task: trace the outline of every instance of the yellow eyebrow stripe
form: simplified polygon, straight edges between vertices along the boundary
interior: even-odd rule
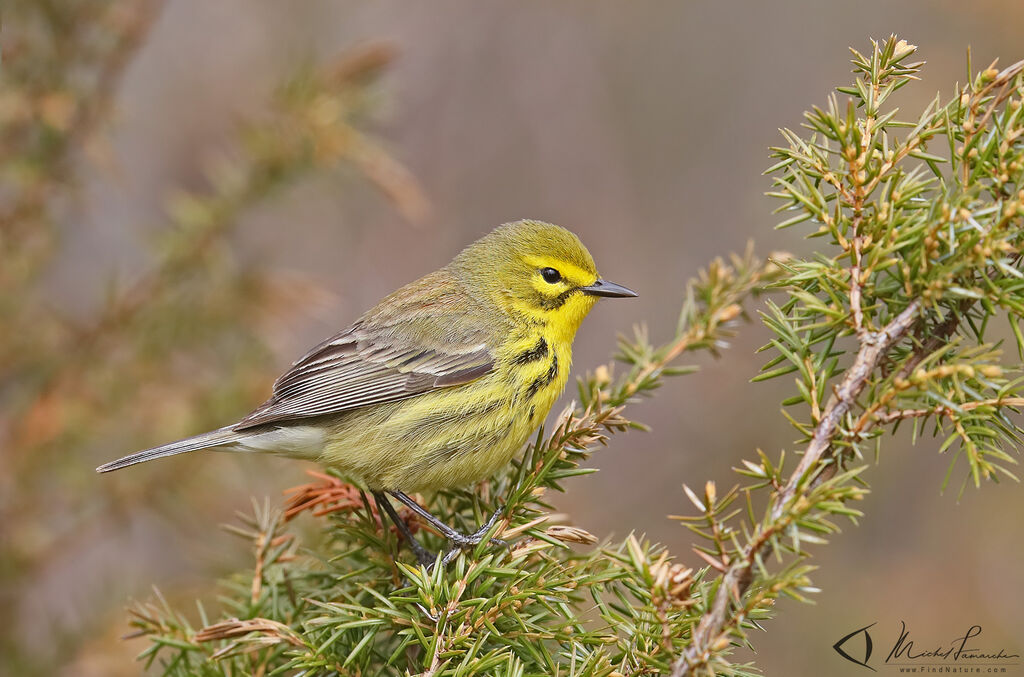
[[[592,278],[597,278],[596,274],[587,271],[569,262],[552,257],[531,255],[523,258],[529,265],[534,266],[538,269],[549,267],[555,268],[562,274],[563,278],[567,278],[587,284],[593,281]]]

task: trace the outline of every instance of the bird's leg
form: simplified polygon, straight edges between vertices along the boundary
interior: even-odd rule
[[[501,514],[501,508],[496,509],[484,525],[471,534],[464,534],[450,527],[434,516],[406,494],[400,491],[389,491],[388,493],[405,505],[436,529],[458,549],[461,549],[476,545],[482,541],[484,537],[493,526]],[[496,545],[507,545],[503,540],[492,538],[490,542]],[[445,563],[450,558],[446,554]]]
[[[410,547],[420,564],[428,567],[434,564],[436,560],[434,555],[418,542],[418,541],[412,534],[407,524],[395,511],[387,497],[382,492],[376,491],[372,491],[373,495],[377,503],[379,509],[384,511],[388,515]]]

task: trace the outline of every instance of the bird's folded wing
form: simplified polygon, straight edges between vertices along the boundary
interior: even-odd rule
[[[333,414],[361,407],[404,399],[437,389],[463,384],[478,378],[493,370],[494,358],[486,342],[488,332],[481,332],[479,323],[472,321],[469,332],[453,329],[452,317],[445,313],[436,314],[413,299],[413,303],[401,304],[412,316],[396,322],[395,312],[370,314],[351,328],[329,339],[313,349],[275,382],[271,398],[236,425],[234,430],[241,430],[267,423]]]

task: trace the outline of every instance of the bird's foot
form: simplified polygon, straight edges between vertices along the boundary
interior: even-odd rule
[[[390,494],[404,504],[447,539],[453,547],[440,555],[443,564],[447,564],[462,550],[479,544],[501,516],[502,508],[497,508],[484,525],[471,534],[464,534],[452,528],[437,518],[406,494],[400,491],[391,491]],[[493,544],[501,546],[507,546],[505,542],[499,539],[493,538],[488,540]],[[422,565],[426,559],[418,552],[417,556]],[[431,562],[435,561],[431,557]]]
[[[444,534],[453,547],[444,554],[441,560],[443,566],[453,560],[461,551],[477,545],[483,540],[501,515],[502,508],[498,507],[487,521],[477,531],[467,535],[449,528],[449,533]],[[490,544],[505,547],[509,546],[506,541],[495,538],[489,538]]]
[[[452,528],[437,518],[402,491],[389,491],[390,495],[396,498],[448,540],[452,547],[436,556],[424,548],[409,532],[407,525],[401,522],[381,492],[375,493],[381,506],[392,518],[406,539],[417,558],[418,562],[429,569],[439,560],[445,566],[457,556],[460,551],[479,545],[493,527],[502,513],[502,507],[497,508],[485,523],[476,531],[467,535]],[[496,538],[490,538],[489,543],[500,546],[507,546],[507,542]]]

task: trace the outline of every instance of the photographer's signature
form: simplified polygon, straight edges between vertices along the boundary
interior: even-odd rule
[[[913,639],[905,622],[901,621],[899,634],[881,665],[885,666],[914,667],[926,668],[953,665],[994,668],[985,672],[1006,672],[1005,668],[1021,665],[1021,654],[1001,648],[983,646],[977,639],[982,633],[981,625],[972,625],[961,635],[946,643],[933,643]],[[845,659],[873,671],[878,671],[870,664],[875,644],[870,631],[877,622],[855,630],[840,639],[832,646],[836,652]],[[934,672],[923,668],[921,672]]]

